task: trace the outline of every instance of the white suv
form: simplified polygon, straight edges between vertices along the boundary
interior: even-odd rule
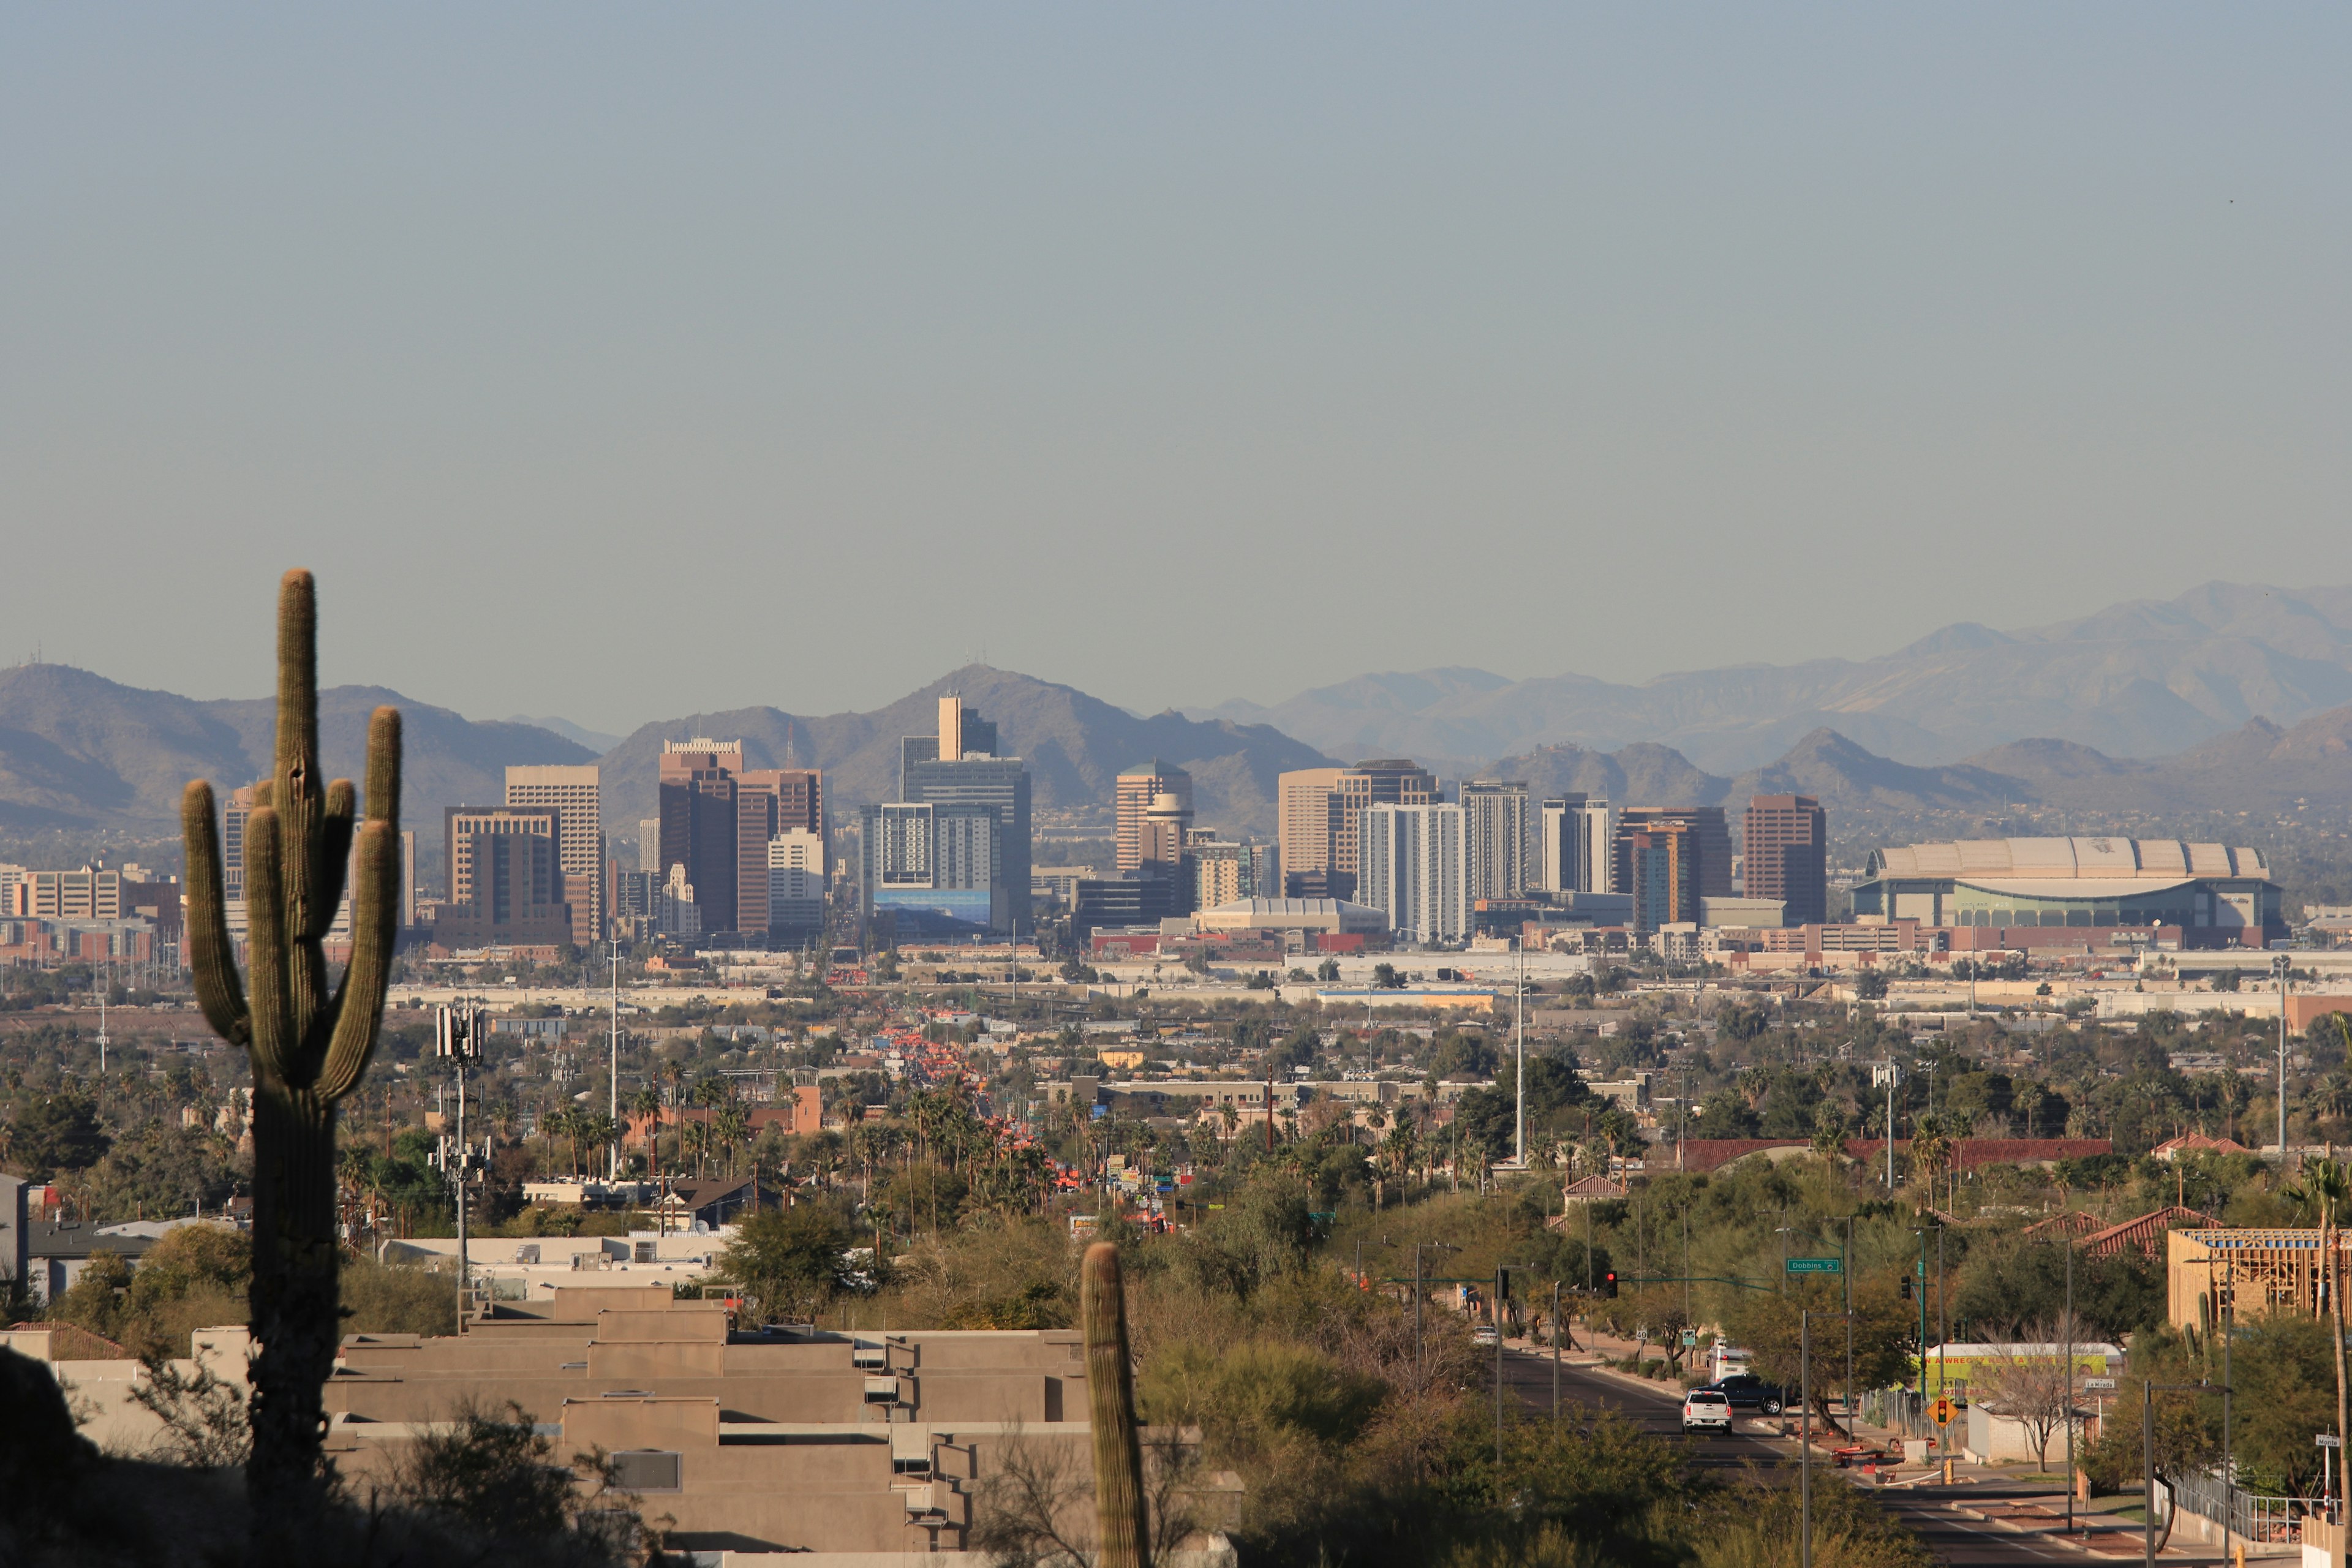
[[[1732,1431],[1732,1409],[1728,1397],[1718,1389],[1698,1388],[1690,1391],[1685,1396],[1681,1415],[1682,1430],[1686,1435],[1697,1430],[1717,1429],[1727,1434]]]

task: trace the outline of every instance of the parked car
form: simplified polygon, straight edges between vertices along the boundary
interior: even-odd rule
[[[1732,1429],[1732,1407],[1728,1397],[1718,1389],[1710,1386],[1692,1389],[1685,1396],[1681,1415],[1682,1429],[1685,1435],[1702,1430],[1718,1430],[1728,1435]]]
[[[1482,1349],[1495,1349],[1498,1344],[1497,1330],[1490,1324],[1480,1323],[1473,1328],[1472,1338],[1474,1346]]]
[[[1754,1408],[1768,1415],[1779,1415],[1785,1406],[1782,1393],[1777,1385],[1769,1384],[1752,1375],[1740,1374],[1719,1380],[1705,1387],[1723,1394],[1734,1409]]]

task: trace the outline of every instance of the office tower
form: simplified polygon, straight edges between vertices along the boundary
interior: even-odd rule
[[[417,836],[415,830],[402,830],[400,836],[402,887],[399,902],[399,924],[404,931],[415,925],[417,882]]]
[[[1784,924],[1794,926],[1823,922],[1826,918],[1826,814],[1816,798],[1793,795],[1759,795],[1750,798],[1744,824],[1745,898],[1781,900]]]
[[[1613,892],[1613,854],[1614,816],[1607,799],[1592,799],[1580,793],[1546,800],[1540,805],[1536,886],[1545,892]]]
[[[561,844],[561,814],[552,807],[471,807],[458,806],[445,807],[445,843],[447,902],[467,903],[474,899],[473,853],[482,837],[523,836],[543,837],[553,847]],[[557,876],[562,876],[559,849]],[[545,901],[562,902],[560,896]]]
[[[1141,850],[1144,817],[1158,796],[1165,795],[1179,797],[1188,822],[1193,806],[1192,781],[1187,771],[1153,758],[1122,771],[1116,779],[1115,798],[1117,868],[1123,874],[1137,869],[1147,858]]]
[[[940,700],[941,733],[937,740],[940,758],[908,763],[901,782],[904,803],[976,808],[989,812],[995,825],[992,851],[990,931],[1012,936],[1030,927],[1031,808],[1030,778],[1021,759],[993,756],[995,728],[956,700]],[[960,760],[949,760],[944,753],[959,744],[962,748]]]
[[[1192,865],[1193,908],[1203,910],[1244,900],[1280,895],[1265,891],[1260,874],[1267,860],[1265,847],[1244,842],[1223,842],[1197,834],[1184,853]]]
[[[1620,831],[1621,861],[1632,896],[1633,929],[1637,935],[1646,935],[1667,924],[1697,922],[1701,920],[1704,860],[1699,827],[1685,820],[1664,819],[1643,827]]]
[[[224,803],[221,849],[224,896],[226,900],[240,901],[244,899],[244,829],[254,806],[256,793],[254,786],[245,785],[231,791]]]
[[[1435,777],[1407,760],[1375,758],[1347,768],[1297,770],[1279,775],[1278,791],[1281,865],[1285,879],[1321,873],[1332,897],[1351,896],[1358,875],[1358,819],[1367,807],[1379,804],[1415,805],[1437,803],[1439,793]]]
[[[655,875],[658,879],[663,870],[660,849],[661,835],[661,819],[657,816],[638,820],[638,870]]]
[[[702,934],[702,921],[694,888],[686,880],[686,868],[683,863],[672,863],[658,891],[655,926],[658,934],[690,942]]]
[[[938,723],[933,732],[901,738],[898,795],[908,799],[908,781],[910,770],[919,763],[960,760],[970,755],[994,756],[998,749],[998,727],[964,704],[959,695],[951,693],[937,700]]]
[[[572,906],[575,925],[572,942],[584,949],[604,940],[604,843],[599,769],[595,764],[510,766],[506,771],[506,804],[512,808],[551,808],[559,813],[558,854],[566,882],[565,901]]]
[[[736,827],[738,905],[732,928],[748,935],[771,931],[769,875],[771,841],[782,833],[796,832],[823,836],[822,774],[815,770],[747,770],[737,777]],[[715,913],[705,901],[706,919]]]
[[[436,916],[435,943],[451,949],[508,946],[561,947],[575,942],[574,915],[565,895],[569,879],[561,864],[561,813],[553,807],[478,808],[454,806],[444,809],[449,874],[448,896]]]
[[[612,887],[609,903],[615,934],[640,935],[652,925],[656,916],[663,880],[657,873],[648,870],[628,870],[614,862],[612,870]]]
[[[871,804],[861,808],[859,898],[866,914],[891,913],[900,921],[898,935],[959,935],[994,929],[1003,900],[997,813],[984,805],[927,802]]]
[[[1379,910],[1398,936],[1424,944],[1463,942],[1470,935],[1470,903],[1466,881],[1465,807],[1455,805],[1396,805],[1384,803],[1368,806],[1359,814],[1360,868],[1357,901]]]
[[[1163,874],[1174,874],[1184,859],[1187,842],[1192,835],[1192,815],[1189,800],[1173,794],[1161,794],[1154,797],[1138,826],[1139,862],[1130,871],[1158,867]]]
[[[1467,892],[1472,899],[1517,899],[1536,884],[1528,788],[1524,782],[1475,781],[1462,784],[1460,805],[1465,814]]]
[[[737,930],[740,860],[738,835],[737,791],[744,767],[741,742],[698,739],[666,743],[659,762],[660,860],[666,882],[671,867],[683,866],[705,933]],[[764,875],[761,888],[764,906]]]
[[[1732,897],[1731,845],[1725,812],[1721,806],[1627,807],[1619,814],[1612,837],[1612,885],[1607,891],[1634,892],[1630,854],[1631,837],[1635,833],[1679,824],[1690,835],[1691,842],[1679,852],[1694,862],[1697,897],[1727,898]],[[1696,902],[1691,914],[1677,918],[1696,920]]]
[[[1333,868],[1339,827],[1339,802],[1336,785],[1342,769],[1333,767],[1290,771],[1280,774],[1277,783],[1277,835],[1283,874],[1287,878],[1327,874]]]
[[[769,903],[766,924],[769,932],[804,935],[823,931],[827,872],[825,841],[822,834],[796,826],[769,839],[767,846],[767,881]]]

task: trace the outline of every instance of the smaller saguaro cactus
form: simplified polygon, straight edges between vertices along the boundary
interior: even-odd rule
[[[251,1369],[252,1454],[247,1468],[257,1563],[299,1558],[309,1527],[324,1500],[322,1386],[331,1373],[340,1337],[335,1145],[336,1104],[360,1082],[377,1040],[396,934],[401,723],[397,710],[381,706],[371,717],[363,825],[351,781],[322,782],[318,735],[315,588],[310,573],[288,572],[279,591],[276,748],[272,777],[257,786],[243,838],[250,990],[240,979],[228,931],[214,794],[208,783],[191,782],[184,795],[190,962],[198,1001],[214,1030],[248,1051],[255,1083],[251,1325],[259,1347]],[[351,959],[340,985],[331,986],[322,942],[335,920],[349,863],[354,863]]]
[[[1150,1568],[1150,1534],[1128,1339],[1121,1269],[1116,1245],[1097,1242],[1087,1249],[1081,1267],[1081,1313],[1087,1356],[1087,1375],[1098,1520],[1097,1562],[1101,1568]]]

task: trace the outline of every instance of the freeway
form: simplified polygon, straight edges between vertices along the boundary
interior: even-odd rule
[[[1955,1501],[1969,1507],[2059,1496],[2049,1488],[2011,1484],[1995,1473],[1974,1484],[1883,1490],[1878,1494],[1886,1506],[1916,1531],[1940,1562],[1963,1568],[2057,1563],[2086,1563],[2116,1559],[2003,1530],[1954,1511]],[[1649,1387],[1584,1366],[1566,1364],[1559,1372],[1563,1414],[1572,1405],[1617,1411],[1644,1430],[1680,1442],[1679,1391],[1669,1386]],[[1749,1478],[1761,1484],[1795,1486],[1799,1476],[1793,1447],[1742,1431],[1732,1436],[1688,1438],[1694,1467],[1727,1480]],[[1505,1352],[1505,1388],[1533,1411],[1548,1415],[1552,1407],[1553,1365],[1549,1354],[1512,1350]],[[2160,1560],[2166,1565],[2223,1564],[2221,1556],[2166,1552]],[[1815,1487],[1850,1484],[1843,1472],[1820,1466],[1814,1475]]]

